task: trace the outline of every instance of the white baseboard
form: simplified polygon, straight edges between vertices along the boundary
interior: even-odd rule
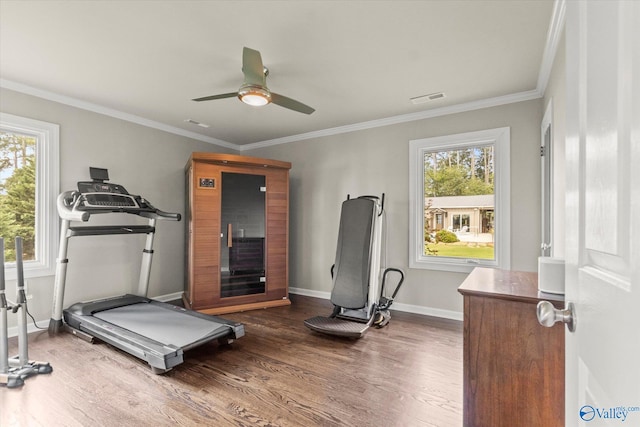
[[[430,307],[421,306],[399,303],[393,303],[393,310],[411,313],[454,320],[463,321],[463,313],[455,311],[439,309]],[[294,294],[319,298],[324,299],[330,299],[330,292],[318,291],[301,288],[290,287],[288,292]]]
[[[463,314],[464,313],[450,310],[446,310],[430,307],[420,306],[393,302],[393,310],[435,317],[442,318],[459,321],[463,321]]]
[[[176,293],[169,294],[153,297],[153,299],[162,302],[167,302],[182,299],[183,292],[174,292]],[[34,325],[32,320],[28,317],[27,326],[27,333],[31,333],[40,331],[44,330],[38,328]],[[8,328],[8,337],[13,337],[18,336],[18,329],[17,325],[12,327]],[[49,319],[44,320],[37,320],[36,322],[39,326],[44,328],[48,328],[49,324]]]
[[[393,303],[393,310],[429,316],[461,321],[463,320],[463,313],[459,312],[428,307],[399,303]],[[290,287],[289,292],[294,294],[319,298],[329,300],[331,292],[308,290],[310,289]],[[176,292],[169,294],[153,297],[153,299],[162,302],[178,300],[182,298],[183,292]],[[37,328],[30,319],[28,319],[27,332],[31,333],[43,330]],[[8,328],[8,337],[14,337],[18,335],[18,326]],[[37,325],[48,329],[49,319],[44,320],[38,320]]]
[[[36,327],[30,319],[28,319],[27,328],[27,333],[29,334],[35,332],[42,332],[43,330]],[[13,337],[18,336],[18,326],[8,328],[8,336],[9,338]],[[44,320],[38,320],[37,323],[40,327],[44,328],[48,328],[49,324],[49,319]]]
[[[313,297],[323,299],[330,299],[331,294],[330,292],[318,291],[301,288],[289,287],[289,293],[300,295]]]
[[[171,294],[161,295],[162,296],[149,297],[157,301],[164,302],[166,302],[178,300],[182,300],[183,293],[182,291],[180,292],[176,292]]]

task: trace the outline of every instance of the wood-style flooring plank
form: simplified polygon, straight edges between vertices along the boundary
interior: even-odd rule
[[[32,359],[49,361],[55,370],[52,374],[29,377],[21,389],[0,388],[0,425],[5,426],[310,426],[461,426],[462,419],[462,323],[401,312],[393,312],[390,324],[382,329],[372,328],[363,338],[356,340],[327,336],[310,331],[302,322],[307,318],[331,313],[331,305],[327,300],[291,295],[292,305],[221,316],[245,324],[246,336],[229,345],[208,344],[185,353],[185,362],[163,375],[154,375],[146,363],[103,343],[89,344],[69,334],[50,336],[45,331],[29,335],[29,354]],[[10,340],[10,352],[17,352],[16,338]]]

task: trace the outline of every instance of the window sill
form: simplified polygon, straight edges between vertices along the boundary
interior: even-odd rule
[[[37,262],[33,261],[25,261],[23,264],[24,269],[23,270],[24,278],[27,279],[43,277],[54,276],[55,274],[55,266],[47,266]],[[17,276],[15,264],[16,263],[6,264],[5,279],[8,281],[12,281],[17,279]]]
[[[498,264],[494,261],[480,261],[473,259],[460,259],[444,258],[436,260],[434,256],[427,259],[413,260],[410,263],[409,267],[412,269],[420,269],[455,272],[464,273],[469,273],[476,267],[499,268]]]

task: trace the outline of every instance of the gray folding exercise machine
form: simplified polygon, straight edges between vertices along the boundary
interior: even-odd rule
[[[333,313],[328,317],[317,316],[304,321],[305,325],[312,330],[326,334],[356,338],[360,338],[371,326],[384,327],[390,320],[389,309],[404,280],[403,271],[393,268],[381,269],[383,255],[384,193],[381,199],[374,196],[363,196],[353,199],[349,197],[342,205],[335,263],[332,267],[333,289],[331,295],[331,301],[334,305]],[[396,287],[390,298],[385,296],[385,283],[389,273],[396,273],[399,277]]]
[[[24,379],[35,374],[45,374],[50,373],[54,370],[49,363],[30,360],[28,356],[27,315],[27,301],[24,289],[23,250],[23,241],[22,237],[16,237],[15,243],[17,284],[16,303],[8,301],[5,294],[5,253],[4,239],[0,237],[0,256],[1,260],[0,271],[0,383],[10,388],[15,388],[24,385]],[[12,358],[8,357],[8,311],[18,314],[18,355]]]
[[[54,300],[49,331],[54,334],[64,327],[74,334],[92,343],[94,337],[146,361],[155,373],[163,373],[183,362],[183,352],[216,339],[221,343],[230,343],[244,335],[243,324],[204,314],[147,298],[153,251],[153,242],[157,220],[180,220],[180,214],[163,212],[142,197],[129,194],[122,185],[105,182],[109,179],[107,169],[90,168],[92,182],[78,182],[78,191],[66,191],[57,198],[57,210],[62,220],[60,244],[54,287]],[[69,238],[79,236],[116,235],[122,234],[146,234],[146,241],[143,253],[137,295],[132,294],[83,303],[77,303],[63,311],[63,302],[68,261],[67,254]],[[122,225],[70,226],[71,221],[87,222],[93,214],[125,213],[148,218],[148,225]],[[89,286],[90,278],[86,278]]]

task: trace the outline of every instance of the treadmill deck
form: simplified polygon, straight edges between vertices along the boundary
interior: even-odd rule
[[[103,341],[146,361],[156,373],[162,373],[183,362],[183,352],[216,339],[230,342],[244,335],[244,325],[239,323],[185,309],[177,306],[133,295],[119,297],[86,303],[77,303],[63,311],[64,319],[68,327]]]
[[[179,348],[187,347],[212,335],[221,327],[224,332],[229,329],[228,325],[214,321],[186,315],[181,311],[170,310],[154,304],[133,304],[93,314],[95,317],[166,345],[172,345]]]

